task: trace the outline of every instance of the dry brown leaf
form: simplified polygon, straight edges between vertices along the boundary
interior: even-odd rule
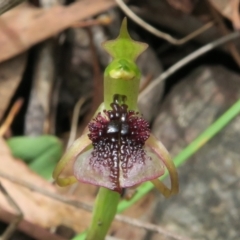
[[[40,193],[34,192],[22,186],[13,183],[3,178],[0,178],[2,184],[8,192],[10,196],[14,199],[24,214],[24,219],[33,224],[39,225],[45,228],[48,228],[60,225],[68,226],[78,232],[85,230],[89,223],[91,214],[81,209],[76,209],[76,208],[58,201],[42,195]],[[19,179],[33,184],[46,190],[53,193],[57,192],[56,188],[30,170],[24,162],[12,158],[10,151],[3,139],[0,138],[0,154],[1,156],[0,161],[1,171]],[[15,214],[14,210],[5,199],[5,198],[0,191],[0,212],[8,212]]]
[[[27,4],[23,4],[0,16],[0,62],[10,58],[25,51],[33,45],[58,33],[71,26],[76,22],[100,13],[107,10],[116,4],[114,0],[83,0],[74,3],[66,7],[58,6],[52,8],[48,10],[44,9],[36,8]]]
[[[240,1],[238,0],[209,0],[213,7],[225,17],[232,21],[234,26],[236,29],[240,29],[240,22],[239,9],[239,5]]]
[[[239,7],[240,1],[238,0],[232,0],[232,8],[234,9],[232,19],[233,25],[235,29],[239,30],[240,28],[240,22]]]
[[[237,0],[209,0],[210,2],[216,9],[217,10],[224,16],[230,20],[232,19],[232,14],[234,10],[231,3]]]
[[[167,1],[172,7],[185,13],[191,13],[194,8],[194,4],[195,5],[193,0],[167,0]]]
[[[5,111],[8,106],[11,99],[22,78],[22,75],[26,65],[27,54],[23,54],[0,64],[0,100],[1,98],[0,105],[0,121]]]

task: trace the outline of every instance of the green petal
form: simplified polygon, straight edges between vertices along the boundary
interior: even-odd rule
[[[151,134],[149,138],[146,142],[146,146],[150,147],[158,156],[159,157],[159,161],[162,161],[166,167],[169,172],[171,183],[171,188],[169,189],[162,183],[158,179],[152,180],[152,182],[159,191],[163,193],[164,196],[168,197],[174,194],[177,194],[179,190],[179,187],[178,174],[176,170],[176,168],[167,150],[161,142]]]
[[[88,133],[90,132],[87,132],[84,134],[73,143],[73,144],[66,152],[60,160],[57,165],[53,173],[53,177],[56,181],[59,186],[66,186],[74,183],[78,180],[73,176],[65,177],[63,178],[59,177],[60,175],[69,163],[73,160],[75,160],[78,155],[85,150],[90,146],[91,146],[91,142],[88,137]]]

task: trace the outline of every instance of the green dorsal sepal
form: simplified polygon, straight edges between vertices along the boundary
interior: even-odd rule
[[[135,61],[140,54],[145,51],[148,46],[147,44],[135,41],[131,38],[128,32],[127,27],[127,20],[125,17],[122,23],[119,36],[114,40],[106,41],[106,42],[102,44],[104,49],[114,58],[112,59],[126,59],[130,60]]]

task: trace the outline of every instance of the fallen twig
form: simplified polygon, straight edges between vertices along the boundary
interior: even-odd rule
[[[141,92],[149,85],[153,78],[152,74],[148,74],[145,78],[141,86],[140,87],[139,92]]]
[[[135,227],[142,228],[146,230],[147,230],[161,234],[166,235],[164,236],[171,237],[172,239],[179,240],[192,240],[186,237],[175,234],[157,225],[145,222],[140,221],[136,219],[132,218],[122,215],[116,215],[115,219],[122,222],[126,223]]]
[[[195,51],[179,61],[164,72],[158,77],[149,84],[139,95],[139,99],[143,98],[150,94],[152,90],[158,86],[161,82],[165,80],[181,68],[197,58],[210,51],[217,47],[226,43],[232,40],[240,37],[240,32],[234,32],[230,34],[220,38],[207,44],[199,49]]]
[[[54,193],[39,187],[27,182],[20,179],[14,177],[1,171],[0,172],[0,177],[2,177],[12,182],[13,183],[20,185],[27,188],[31,190],[39,193],[43,195],[56,200],[73,206],[79,208],[81,208],[87,211],[91,211],[92,209],[93,208],[89,205],[82,202],[76,200],[72,200],[61,195],[56,193]]]
[[[23,103],[23,99],[21,98],[17,100],[12,107],[8,115],[3,123],[0,127],[0,137],[2,137],[9,128],[13,121],[15,117],[21,108],[21,107]]]
[[[72,144],[76,138],[77,132],[77,125],[79,117],[80,112],[83,104],[85,103],[87,98],[83,97],[81,97],[75,105],[74,108],[72,120],[71,125],[70,134],[67,145],[67,148],[69,148]]]
[[[177,39],[168,34],[157,29],[143,20],[143,19],[139,17],[125,4],[123,0],[115,0],[124,13],[135,22],[148,31],[156,36],[165,40],[172,44],[177,45],[181,45],[196,37],[204,32],[213,26],[214,26],[215,23],[212,21],[206,24],[188,35],[181,39]]]

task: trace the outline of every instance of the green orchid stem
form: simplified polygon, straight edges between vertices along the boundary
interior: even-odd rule
[[[86,240],[104,240],[106,235],[113,220],[115,216],[120,197],[120,194],[118,193],[105,188],[101,187],[98,194],[94,207],[92,221],[90,227],[87,232],[87,235]]]

